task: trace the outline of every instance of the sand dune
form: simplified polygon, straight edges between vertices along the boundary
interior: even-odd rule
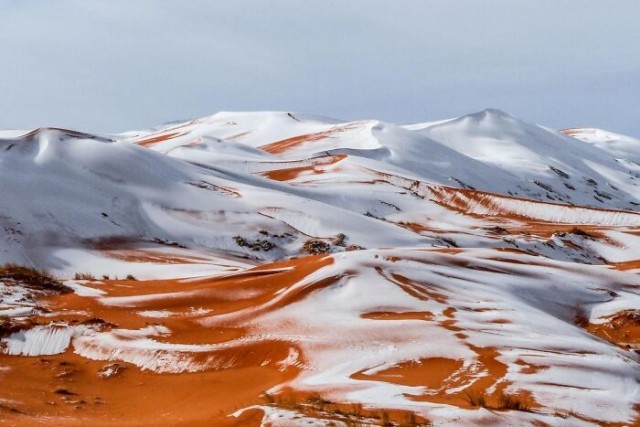
[[[0,260],[29,266],[0,268],[0,421],[1,425],[214,425],[218,426],[365,425],[640,425],[640,279],[640,236],[638,140],[598,129],[549,130],[494,109],[446,121],[402,126],[372,120],[348,122],[296,113],[225,113],[148,130],[104,136],[53,128],[7,133],[0,140],[0,222],[5,238],[0,241]],[[33,271],[46,270],[61,280]]]

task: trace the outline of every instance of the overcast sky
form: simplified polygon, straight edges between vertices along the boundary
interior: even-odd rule
[[[59,126],[99,132],[113,132],[149,127],[169,121],[204,116],[223,110],[280,110],[310,112],[345,119],[375,118],[393,122],[427,121],[459,116],[489,107],[506,110],[527,120],[552,127],[595,126],[640,137],[640,0],[388,0],[228,0],[224,1],[184,0],[0,0],[0,128],[27,128],[39,126]]]

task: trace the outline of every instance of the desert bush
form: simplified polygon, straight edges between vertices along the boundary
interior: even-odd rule
[[[334,242],[333,243],[338,246],[345,246],[345,244],[347,237],[344,233],[339,233],[334,240]]]
[[[608,193],[602,191],[594,190],[595,193],[602,198],[609,200],[612,200],[612,195],[611,195]]]
[[[484,395],[480,394],[473,393],[467,393],[466,395],[467,399],[472,406],[477,407],[482,407],[486,408],[487,407],[486,402]]]
[[[572,234],[584,237],[594,237],[593,235],[577,227],[574,227],[568,231],[568,234]]]
[[[259,239],[254,242],[249,242],[244,238],[240,236],[235,236],[234,240],[238,246],[244,247],[248,247],[250,249],[254,251],[269,251],[276,247],[273,243],[265,239]]]
[[[551,170],[561,177],[567,179],[571,177],[565,172],[558,168],[552,167],[554,166],[549,166]]]
[[[509,234],[509,232],[506,228],[499,226],[492,226],[494,227],[489,227],[485,228],[486,230],[495,234],[502,235]]]
[[[28,329],[30,325],[30,320],[19,321],[15,319],[11,318],[7,316],[0,316],[0,338],[2,338],[10,335],[13,333],[23,329]]]
[[[72,292],[72,289],[62,284],[61,282],[48,272],[15,264],[6,264],[0,268],[0,281],[14,281],[25,287],[36,290],[60,293],[67,293]]]
[[[554,191],[551,185],[535,180],[534,179],[533,183],[540,187],[549,192],[553,192]]]
[[[496,409],[506,409],[511,410],[526,411],[528,412],[532,410],[529,405],[524,401],[513,396],[504,394],[506,395],[501,395],[500,402],[501,407]]]
[[[328,243],[321,240],[315,239],[311,239],[306,241],[303,245],[302,250],[307,253],[314,255],[319,254],[331,253],[331,245]]]
[[[454,239],[447,237],[441,237],[440,240],[445,243],[451,247],[457,248],[458,246],[458,245]]]
[[[491,403],[486,400],[484,395],[477,393],[467,393],[466,395],[470,404],[476,407],[481,407],[494,410],[513,410],[529,412],[533,410],[526,401],[515,396],[507,394],[501,394],[497,403],[495,404]]]

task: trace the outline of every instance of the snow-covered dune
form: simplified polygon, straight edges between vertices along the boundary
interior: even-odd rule
[[[56,128],[0,131],[0,373],[0,420],[19,426],[48,422],[58,425],[354,425],[637,425],[640,421],[640,310],[640,140],[597,129],[550,130],[493,108],[458,118],[405,126],[373,120],[347,121],[291,112],[218,113],[208,117],[113,135],[97,135]],[[15,263],[51,272],[65,283],[51,276],[4,263]]]
[[[214,150],[222,149],[224,141],[232,141],[238,145],[264,149],[267,153],[286,159],[308,158],[323,153],[348,153],[352,161],[375,165],[378,170],[390,169],[424,181],[455,186],[468,186],[480,190],[539,200],[606,208],[635,209],[639,204],[637,158],[633,156],[634,138],[609,136],[608,143],[585,143],[570,136],[571,131],[557,132],[522,120],[499,110],[488,109],[456,119],[413,126],[398,126],[373,120],[342,123],[332,120],[287,113],[226,113],[191,122],[178,134],[171,128],[159,132],[164,138],[149,147],[186,159],[196,160],[198,155],[185,153],[203,143]],[[145,144],[146,135],[127,139],[133,142]],[[289,131],[275,132],[278,126]],[[171,152],[180,146],[179,154]]]

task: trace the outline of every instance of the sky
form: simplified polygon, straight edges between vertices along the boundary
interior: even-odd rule
[[[93,132],[118,132],[155,126],[166,122],[206,116],[219,111],[279,110],[313,113],[347,120],[374,119],[398,123],[422,122],[461,116],[490,107],[505,110],[528,121],[559,129],[570,127],[598,127],[640,138],[640,1],[634,0],[258,0],[205,1],[201,0],[0,0],[0,128],[66,127]]]

